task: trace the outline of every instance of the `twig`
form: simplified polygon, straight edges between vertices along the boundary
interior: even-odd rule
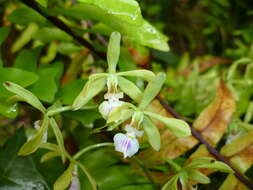
[[[82,37],[74,33],[70,27],[69,27],[62,21],[56,17],[48,15],[48,14],[44,12],[34,0],[23,0],[21,1],[29,7],[35,10],[44,17],[57,27],[59,28],[70,35],[71,36],[77,41],[81,44],[86,47],[91,51],[93,52],[101,58],[104,59],[106,58],[106,56],[104,52],[97,51],[91,43],[86,40]]]
[[[200,143],[205,145],[209,152],[218,160],[223,162],[233,169],[234,173],[234,174],[238,179],[240,181],[249,188],[252,189],[253,189],[253,185],[252,181],[249,180],[242,174],[223,156],[213,147],[201,136],[201,134],[192,127],[191,128],[191,132],[194,137],[199,140]],[[172,109],[160,96],[157,96],[156,98],[165,109],[174,117],[179,119],[183,119],[183,117],[181,116]]]
[[[39,13],[46,18],[56,26],[64,31],[70,35],[77,41],[81,44],[88,48],[99,56],[104,59],[107,57],[104,53],[98,51],[94,48],[92,44],[87,41],[80,36],[73,33],[73,31],[63,22],[57,18],[56,17],[47,15],[45,12],[40,9],[37,3],[33,0],[22,0],[24,4],[35,10]],[[237,169],[233,167],[227,159],[220,154],[219,154],[217,150],[208,143],[195,129],[191,127],[191,131],[193,136],[206,146],[208,150],[216,159],[225,163],[229,166],[234,170],[234,175],[245,185],[251,189],[253,189],[253,183],[246,178]],[[184,119],[183,118],[173,110],[162,98],[158,96],[157,98],[161,104],[169,113],[176,118],[180,119]]]

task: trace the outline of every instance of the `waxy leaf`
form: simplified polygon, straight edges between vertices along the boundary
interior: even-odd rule
[[[31,92],[16,84],[11,82],[5,82],[4,85],[5,88],[11,92],[14,93],[19,96],[25,101],[29,104],[41,111],[43,113],[45,113],[46,109],[44,107],[41,103],[36,96],[34,96]]]
[[[123,22],[127,22],[130,24],[136,25],[140,25],[142,21],[142,17],[140,8],[137,1],[133,0],[78,0],[79,2],[91,4],[97,6],[102,9],[106,11],[109,15],[109,16],[113,16],[112,15],[123,20]]]
[[[109,43],[107,49],[107,56],[108,68],[110,74],[111,72],[113,75],[116,71],[116,67],[119,59],[120,51],[120,41],[121,37],[120,33],[117,32],[113,32],[110,37]]]
[[[133,100],[136,102],[140,102],[142,96],[142,92],[141,91],[134,83],[129,80],[126,79],[122,77],[118,77],[118,84],[121,90],[126,94]]]
[[[148,84],[143,94],[143,97],[139,105],[140,110],[141,109],[145,109],[150,103],[158,94],[161,89],[166,77],[167,76],[163,73],[158,73],[156,77],[155,77],[153,81]]]
[[[93,81],[89,81],[87,82],[78,96],[75,100],[72,106],[74,110],[78,110],[79,109],[83,106],[101,91],[102,91],[105,86],[106,81],[105,78],[100,78],[98,79]]]
[[[169,49],[167,42],[168,38],[157,30],[150,24],[145,20],[143,18],[139,25],[132,24],[125,22],[121,16],[116,16],[112,14],[105,9],[100,8],[99,6],[86,3],[82,3],[74,6],[70,8],[59,9],[55,9],[52,11],[56,14],[60,14],[78,19],[89,19],[99,21],[103,23],[115,31],[120,32],[123,37],[128,40],[133,42],[147,46],[164,51],[168,51]],[[118,1],[117,1],[115,5],[118,5]]]
[[[159,151],[161,142],[160,138],[160,134],[158,129],[157,128],[149,118],[145,116],[143,120],[143,128],[148,138],[148,140],[151,146],[157,151]]]
[[[49,122],[49,118],[47,117],[46,116],[43,120],[42,124],[36,135],[31,139],[24,144],[19,151],[18,155],[28,155],[34,152],[39,148],[42,143],[44,134],[47,132]]]
[[[25,132],[23,128],[17,130],[12,138],[10,138],[4,146],[0,148],[0,190],[29,190],[33,189],[40,190],[50,190],[50,188],[47,180],[44,179],[42,172],[38,170],[37,164],[34,160],[34,157],[30,156],[23,157],[16,154],[22,145],[26,141]]]

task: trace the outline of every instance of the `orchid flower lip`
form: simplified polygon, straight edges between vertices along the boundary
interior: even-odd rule
[[[137,153],[139,149],[139,143],[136,137],[139,137],[143,135],[143,131],[139,131],[130,125],[126,125],[125,130],[127,132],[126,134],[120,133],[118,133],[115,135],[113,141],[114,139],[115,150],[119,152],[122,152],[124,156],[124,158],[133,156],[133,155]]]

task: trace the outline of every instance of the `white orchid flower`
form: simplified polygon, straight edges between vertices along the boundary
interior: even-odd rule
[[[134,154],[138,152],[139,148],[139,143],[136,137],[139,137],[143,135],[143,131],[139,131],[130,125],[126,125],[125,129],[127,133],[126,134],[120,133],[116,134],[114,137],[114,142],[115,150],[124,154],[124,158],[133,156]]]
[[[123,98],[123,93],[110,93],[112,94],[106,93],[108,94],[105,94],[104,98],[108,100],[103,102],[102,102],[99,107],[99,111],[103,117],[104,119],[108,119],[109,114],[116,108],[120,106],[125,102],[118,99]]]

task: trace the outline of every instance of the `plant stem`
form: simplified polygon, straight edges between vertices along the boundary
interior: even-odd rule
[[[74,155],[74,159],[76,159],[76,160],[83,154],[93,149],[102,147],[107,146],[114,146],[114,144],[112,143],[100,143],[96,144],[86,147],[81,150],[76,154]]]
[[[74,39],[81,44],[86,47],[91,51],[93,52],[101,58],[104,59],[106,59],[106,56],[104,52],[101,52],[97,50],[96,49],[90,42],[78,35],[74,33],[70,27],[69,27],[62,21],[56,17],[48,15],[43,9],[41,9],[39,5],[33,0],[23,0],[21,1],[29,7],[33,9],[43,16],[53,24],[57,27],[59,28],[68,34]]]
[[[201,136],[201,134],[192,127],[191,128],[190,126],[192,135],[202,144],[204,144],[209,152],[218,160],[223,162],[229,166],[234,172],[234,174],[240,182],[244,184],[246,186],[251,189],[253,189],[253,185],[252,181],[249,180],[240,172],[222,155],[213,147]],[[183,117],[181,116],[172,109],[160,96],[157,96],[156,98],[165,109],[174,117],[178,119],[182,119],[183,121]]]

